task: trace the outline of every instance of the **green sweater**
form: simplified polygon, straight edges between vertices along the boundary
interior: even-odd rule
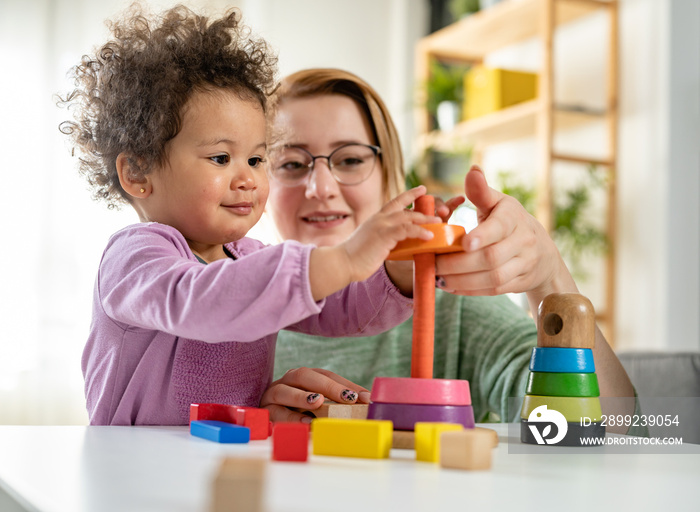
[[[535,322],[506,296],[488,297],[468,297],[452,295],[436,289],[434,368],[434,378],[464,379],[469,381],[475,418],[478,422],[506,420],[514,421],[519,417],[520,411],[507,411],[508,397],[524,396],[529,370],[530,355],[538,340]],[[369,337],[345,338],[326,338],[285,331],[279,332],[275,361],[275,379],[279,378],[289,369],[303,366],[325,368],[371,390],[374,376],[393,377],[410,377],[412,333],[412,318],[385,333]]]

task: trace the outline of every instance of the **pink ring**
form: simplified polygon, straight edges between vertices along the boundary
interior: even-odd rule
[[[472,404],[471,400],[469,384],[467,380],[446,379],[376,377],[373,382],[370,400],[371,402],[401,404],[444,405],[463,406]]]

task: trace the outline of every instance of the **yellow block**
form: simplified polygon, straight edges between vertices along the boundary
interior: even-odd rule
[[[440,435],[442,432],[463,430],[464,427],[460,424],[433,422],[416,422],[414,427],[415,439],[416,460],[437,463],[440,459]]]
[[[475,66],[467,72],[464,82],[464,106],[463,110],[465,119],[472,119],[504,108],[522,102],[534,99],[537,95],[537,74],[480,66]]]
[[[312,454],[317,455],[325,455],[345,457],[374,458],[388,458],[392,446],[393,430],[393,423],[388,420],[372,420],[329,418],[318,418],[312,421]]]

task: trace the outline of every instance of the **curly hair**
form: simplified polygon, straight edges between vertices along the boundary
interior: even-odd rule
[[[277,58],[263,40],[251,38],[249,29],[241,24],[241,13],[233,8],[216,20],[197,14],[179,4],[158,16],[147,17],[140,5],[134,3],[121,20],[107,22],[113,38],[96,50],[94,55],[84,55],[79,64],[70,70],[76,89],[58,100],[58,104],[75,110],[74,120],[61,123],[58,129],[68,136],[81,154],[79,168],[94,191],[93,198],[107,202],[109,209],[129,203],[129,196],[120,185],[116,165],[117,155],[126,154],[135,179],[146,176],[156,166],[166,162],[165,146],[181,129],[183,108],[194,92],[223,89],[234,91],[241,99],[259,101],[265,113],[269,95],[274,91]]]

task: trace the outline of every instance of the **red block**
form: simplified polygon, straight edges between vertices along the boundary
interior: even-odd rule
[[[235,413],[235,424],[248,427],[251,433],[251,440],[263,440],[269,437],[269,409],[266,409],[242,406],[237,406]]]
[[[200,404],[191,404],[190,409],[190,421],[197,420],[209,420],[226,422],[235,424],[235,414],[238,406],[212,403],[202,403]]]
[[[273,448],[272,459],[279,461],[296,461],[303,462],[307,461],[308,456],[309,434],[309,425],[304,423],[287,423],[279,422],[274,425],[272,440]]]
[[[208,420],[225,422],[247,427],[250,429],[250,440],[263,440],[268,438],[271,434],[271,427],[268,410],[254,407],[208,403],[191,404],[190,409],[190,421],[199,420]]]

